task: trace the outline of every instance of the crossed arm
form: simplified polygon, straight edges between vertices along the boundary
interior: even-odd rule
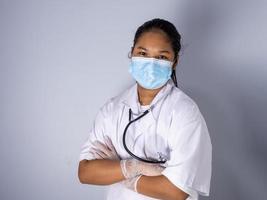
[[[78,172],[78,176],[81,183],[86,184],[103,185],[107,185],[111,184],[125,180],[125,178],[121,170],[120,161],[116,160],[102,159],[95,160],[81,160],[79,164]],[[165,200],[185,200],[188,196],[188,194],[184,192],[177,187],[168,180],[164,175],[154,176],[148,176],[142,175],[137,184],[137,189],[138,193],[155,198]]]

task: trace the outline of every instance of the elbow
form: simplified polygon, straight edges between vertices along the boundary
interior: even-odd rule
[[[186,194],[182,194],[181,196],[182,197],[178,199],[185,200],[189,197],[189,195],[185,193]]]
[[[163,194],[162,199],[167,200],[186,200],[189,196],[188,194],[178,189],[177,190],[167,193],[164,192],[164,196]]]
[[[79,170],[78,175],[79,180],[81,184],[85,184],[86,182],[82,172]]]
[[[81,161],[80,161],[78,169],[78,177],[81,184],[87,184],[89,182],[88,178],[88,174],[86,174],[86,166],[88,166],[88,160],[83,160]]]
[[[180,190],[178,191],[176,192],[178,192],[177,197],[178,197],[177,200],[186,200],[189,196],[190,195]]]
[[[175,197],[170,199],[177,200],[186,200],[189,196],[189,194],[188,194],[182,190],[177,187],[176,186],[174,193],[175,195],[173,196]]]

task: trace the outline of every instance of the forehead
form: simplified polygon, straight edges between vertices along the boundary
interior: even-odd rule
[[[136,47],[140,46],[145,47],[151,47],[156,48],[156,47],[160,48],[171,49],[171,44],[169,39],[167,35],[163,31],[159,30],[153,30],[146,32],[142,33],[140,37],[138,39],[135,45]]]

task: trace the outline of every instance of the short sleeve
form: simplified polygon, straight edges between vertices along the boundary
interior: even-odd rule
[[[108,119],[107,112],[104,106],[98,111],[92,126],[86,139],[83,145],[81,146],[79,160],[80,161],[84,159],[89,160],[95,159],[95,157],[90,152],[90,148],[93,147],[93,142],[96,141],[96,140],[101,142],[104,143],[104,136],[108,133],[106,132],[107,128]]]
[[[168,139],[169,144],[170,148],[170,158],[165,165],[167,166],[162,173],[165,176],[176,186],[190,195],[194,196],[199,194],[201,195],[208,196],[210,187],[212,154],[212,147],[208,129],[206,125],[205,121],[198,108],[196,104],[186,109],[182,116],[181,114],[175,114],[174,113],[170,128],[170,133]]]

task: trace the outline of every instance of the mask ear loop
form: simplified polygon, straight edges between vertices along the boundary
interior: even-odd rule
[[[176,73],[175,66],[172,71],[171,77],[176,87],[179,88],[178,85],[176,75]],[[174,61],[174,65],[176,65],[178,61],[179,56],[178,54]]]

